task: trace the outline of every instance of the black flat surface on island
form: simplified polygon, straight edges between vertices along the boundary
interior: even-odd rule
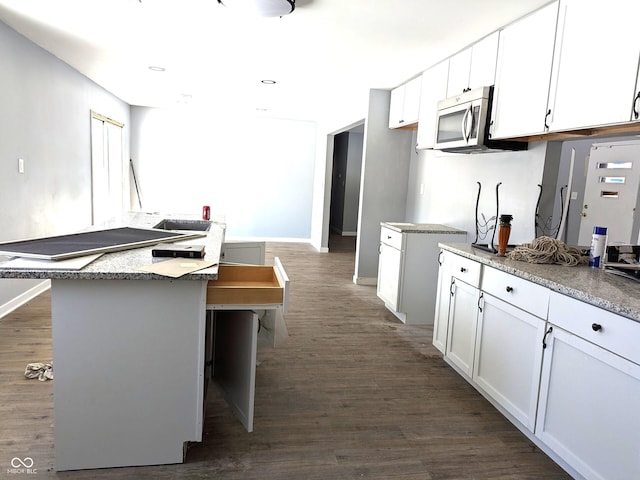
[[[191,237],[191,235],[170,231],[125,227],[116,228],[40,238],[12,242],[0,243],[0,253],[5,255],[57,260],[94,253],[114,251],[172,240],[178,240]]]

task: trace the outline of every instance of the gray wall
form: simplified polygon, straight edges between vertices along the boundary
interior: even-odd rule
[[[354,279],[354,283],[374,283],[377,277],[380,228],[380,221],[402,221],[405,215],[410,162],[414,136],[411,130],[393,130],[388,128],[390,92],[386,90],[370,89],[369,107],[365,122],[360,198],[360,210],[356,251],[356,261]]]
[[[131,155],[134,162],[142,200],[142,210],[179,213],[199,213],[203,205],[210,205],[212,215],[223,215],[227,225],[226,235],[233,238],[296,239],[309,240],[311,236],[311,221],[313,182],[316,148],[316,122],[260,118],[237,119],[199,111],[194,108],[161,109],[131,107]]]
[[[128,140],[129,106],[105,91],[79,73],[0,22],[0,241],[6,241],[71,232],[87,227],[91,224],[90,161],[90,112],[93,110],[125,124],[125,147],[128,155]],[[17,295],[34,286],[38,281],[25,280],[21,281],[2,279],[0,283],[0,308]],[[25,160],[25,174],[18,174],[18,157]]]
[[[345,193],[343,223],[343,232],[351,234],[357,232],[357,228],[359,205],[360,186],[363,154],[363,133],[348,132],[349,137]]]

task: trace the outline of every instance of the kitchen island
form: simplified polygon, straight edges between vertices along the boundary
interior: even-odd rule
[[[105,254],[80,270],[61,270],[57,268],[12,269],[0,267],[0,278],[51,278],[52,336],[54,375],[54,432],[56,471],[68,470],[177,463],[182,462],[189,443],[201,441],[207,382],[213,361],[212,346],[215,342],[207,310],[220,308],[235,309],[233,305],[208,305],[210,282],[218,279],[220,250],[224,239],[225,226],[214,222],[204,236],[180,243],[205,244],[205,261],[213,262],[213,266],[175,278],[142,271],[137,268],[154,263],[150,246]],[[224,393],[241,408],[234,408],[250,431],[252,426],[257,320],[255,313],[229,312],[234,322],[221,322],[220,334],[229,336],[217,339],[221,345],[232,344],[237,348],[227,353],[231,356],[228,362],[220,358],[229,388]],[[151,227],[166,216],[135,214],[126,223],[138,227]]]
[[[575,267],[521,262],[476,249],[467,244],[441,244],[439,280],[433,343],[444,355],[445,360],[527,436],[576,478],[598,479],[619,478],[640,478],[640,417],[637,412],[640,387],[640,283],[585,265]]]

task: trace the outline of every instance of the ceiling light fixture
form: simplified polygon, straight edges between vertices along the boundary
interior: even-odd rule
[[[158,72],[164,72],[165,70],[165,68],[164,67],[156,66],[149,66],[148,68],[153,71]]]
[[[265,17],[280,17],[292,13],[295,7],[295,0],[218,0],[218,3],[235,10],[253,13]]]
[[[276,84],[276,82],[275,80],[265,79],[260,81],[262,82],[260,83],[270,85]]]

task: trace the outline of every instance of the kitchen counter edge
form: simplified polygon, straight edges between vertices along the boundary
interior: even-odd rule
[[[606,272],[602,269],[589,267],[585,265],[571,267],[567,266],[550,264],[535,264],[514,260],[477,249],[466,243],[439,243],[439,246],[443,249],[532,282],[573,298],[634,320],[640,323],[640,282],[614,275]]]

